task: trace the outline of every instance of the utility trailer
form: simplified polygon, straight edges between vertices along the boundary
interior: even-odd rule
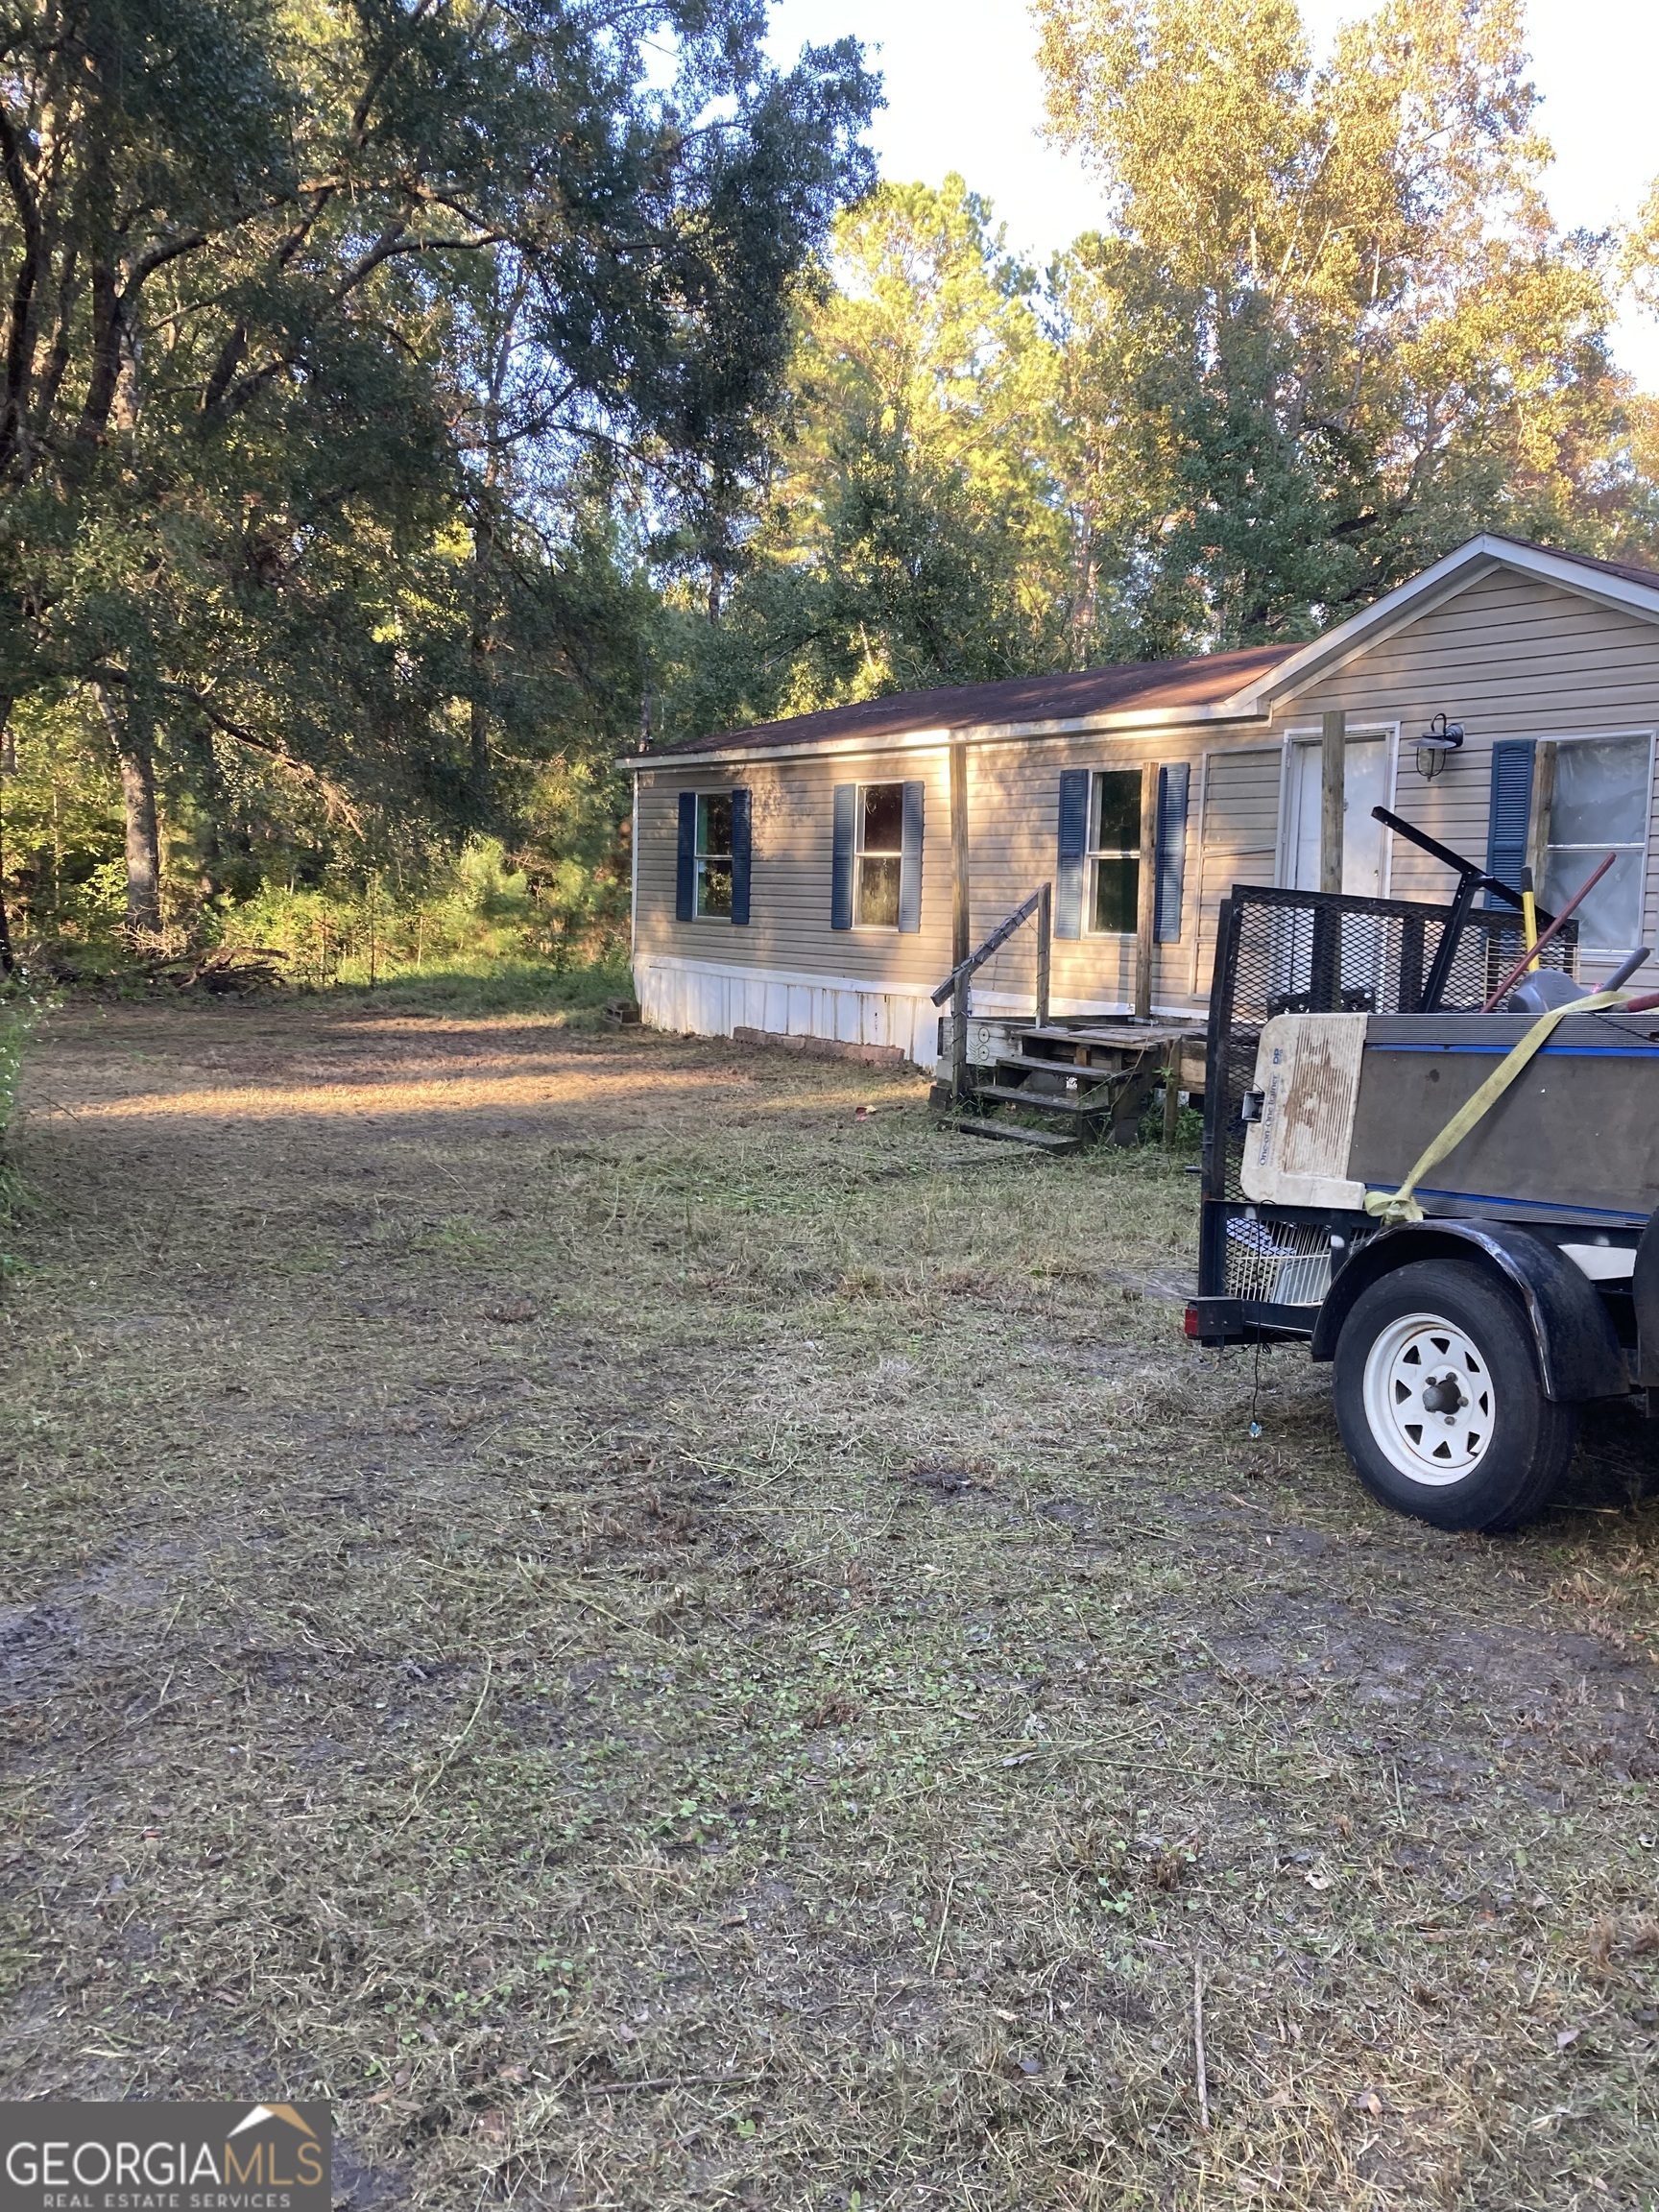
[[[1315,1360],[1333,1363],[1337,1424],[1362,1481],[1382,1502],[1445,1528],[1506,1529],[1542,1509],[1567,1469],[1582,1403],[1622,1397],[1659,1414],[1659,1011],[1566,1012],[1503,1093],[1400,1200],[1414,1166],[1538,1021],[1538,1012],[1479,1011],[1526,950],[1515,894],[1391,816],[1390,825],[1459,870],[1458,896],[1448,905],[1237,886],[1221,908],[1208,1045],[1198,1297],[1187,1311],[1187,1334],[1205,1346],[1305,1341]],[[1535,1001],[1571,998],[1577,926],[1569,921],[1540,953]]]

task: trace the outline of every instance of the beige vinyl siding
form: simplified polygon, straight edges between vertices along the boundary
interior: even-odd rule
[[[1283,745],[1258,743],[1212,750],[1205,755],[1198,817],[1199,851],[1196,892],[1196,929],[1190,983],[1195,997],[1207,996],[1213,964],[1219,906],[1235,884],[1271,885],[1276,879],[1282,799]]]
[[[974,743],[969,747],[972,901],[974,940],[979,940],[1043,882],[1057,879],[1060,778],[1068,770],[1140,769],[1146,763],[1189,763],[1190,777],[1181,938],[1156,948],[1153,987],[1154,1005],[1180,1009],[1192,1001],[1198,863],[1197,822],[1203,747],[1209,740],[1199,730]],[[1135,938],[1086,934],[1076,938],[1055,938],[1052,949],[1051,1001],[1056,1014],[1128,1007],[1133,996]],[[1035,987],[1035,932],[1026,927],[975,978],[976,1003],[1015,1012],[1031,1003]]]
[[[930,989],[950,972],[951,890],[948,750],[750,764],[676,773],[669,765],[640,775],[636,958],[660,956]],[[1044,881],[1053,882],[1057,870],[1059,783],[1064,769],[1131,768],[1185,760],[1190,768],[1181,939],[1157,948],[1153,998],[1160,1007],[1193,1003],[1198,888],[1198,814],[1206,733],[1179,731],[1146,734],[975,742],[968,746],[972,931],[976,944]],[[922,928],[915,934],[830,928],[834,784],[902,778],[926,781]],[[750,926],[674,920],[678,791],[721,790],[739,781],[753,793],[754,848]],[[1052,944],[1051,999],[1057,1013],[1127,1006],[1133,990],[1134,938],[1087,935]],[[1035,928],[1028,925],[977,974],[974,991],[981,1009],[1019,1012],[1030,1007],[1035,993]]]
[[[1344,708],[1353,721],[1398,721],[1400,752],[1395,811],[1482,865],[1487,848],[1492,745],[1503,738],[1567,738],[1648,732],[1659,726],[1659,624],[1510,572],[1491,574],[1318,681],[1276,712],[1276,732],[1315,723],[1325,709]],[[1397,897],[1442,901],[1453,883],[1449,872],[1402,839],[1393,839],[1390,890]],[[1431,783],[1415,770],[1415,738],[1438,710],[1466,727],[1465,748]],[[1647,943],[1659,922],[1659,886],[1651,843],[1645,896]]]
[[[732,966],[830,974],[869,983],[934,984],[950,970],[951,900],[948,757],[941,750],[848,759],[744,763],[735,757],[729,768],[678,771],[667,765],[639,775],[639,839],[636,958],[658,954]],[[833,789],[838,782],[922,781],[925,784],[921,930],[830,928]],[[750,789],[752,817],[751,920],[747,926],[710,920],[676,921],[677,814],[680,790],[725,790],[740,784]]]

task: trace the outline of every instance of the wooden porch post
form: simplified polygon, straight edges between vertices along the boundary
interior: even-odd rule
[[[1035,1014],[1037,1027],[1046,1027],[1049,1017],[1052,926],[1052,885],[1046,880],[1040,887],[1037,926]]]
[[[1321,870],[1320,888],[1323,893],[1340,894],[1343,887],[1343,847],[1344,830],[1346,715],[1342,709],[1324,712],[1322,730],[1322,759]]]
[[[950,751],[950,786],[952,878],[952,967],[959,968],[972,953],[967,746],[963,741],[953,741]],[[969,990],[965,981],[958,984],[952,998],[952,1091],[958,1098],[967,1091]]]
[[[1155,918],[1158,870],[1157,838],[1160,769],[1157,762],[1149,761],[1142,767],[1136,952],[1133,1009],[1136,1020],[1149,1021],[1152,1009]]]
[[[1549,826],[1553,798],[1558,756],[1558,741],[1544,739],[1536,744],[1527,839],[1526,865],[1531,870],[1534,888],[1541,901],[1543,896],[1548,864]]]

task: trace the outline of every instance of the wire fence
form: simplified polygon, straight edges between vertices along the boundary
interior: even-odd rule
[[[1243,1098],[1253,1087],[1260,1033],[1266,1021],[1286,1012],[1417,1013],[1453,923],[1453,909],[1419,902],[1236,885],[1220,911],[1210,1013],[1203,1191],[1207,1199],[1238,1200],[1244,1139]],[[1525,944],[1520,916],[1509,911],[1475,909],[1464,914],[1437,1001],[1441,1010],[1477,1011],[1522,955]],[[1539,965],[1576,974],[1577,923],[1570,920],[1540,954]]]

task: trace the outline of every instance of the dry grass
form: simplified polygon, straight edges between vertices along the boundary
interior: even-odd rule
[[[1340,1459],[1321,1377],[1284,1353],[1262,1364],[1260,1442],[1249,1438],[1252,1370],[1180,1340],[1194,1186],[1156,1153],[1051,1164],[932,1133],[914,1082],[660,1039],[576,1036],[543,1017],[438,1020],[304,1007],[60,1015],[36,1059],[17,1156],[35,1195],[3,1323],[11,1478],[0,1666],[11,1787],[1,1945],[7,2077],[25,2094],[329,2096],[339,2104],[341,2200],[358,2206],[1281,2207],[1641,2207],[1659,2202],[1655,1575],[1654,1451],[1633,1422],[1600,1420],[1562,1511],[1520,1541],[1449,1541],[1372,1510]],[[1210,2127],[1198,2110],[1192,2037],[1195,1960],[1202,1978]]]

